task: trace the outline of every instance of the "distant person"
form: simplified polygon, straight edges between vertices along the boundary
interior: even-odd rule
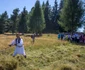
[[[80,43],[83,43],[83,35],[80,35],[80,39],[79,37]]]
[[[59,40],[61,38],[61,34],[59,32],[58,37]]]
[[[21,37],[20,39],[20,34],[18,32],[16,35],[16,40],[15,38],[9,46],[11,47],[12,46],[16,46],[15,49],[13,56],[14,57],[18,54],[20,54],[24,56],[26,59],[26,56],[23,43],[23,39]]]
[[[85,43],[85,34],[83,37],[83,43]]]
[[[32,36],[31,34],[32,41],[34,45],[35,39],[35,34],[34,34]]]
[[[73,40],[71,38],[71,34],[68,34],[68,41],[69,41]]]
[[[63,39],[63,40],[67,40],[67,34],[64,34]]]
[[[62,41],[64,37],[64,33],[62,33],[61,35],[61,39]]]
[[[76,41],[77,43],[81,42],[79,41],[80,39],[80,35],[78,33]]]
[[[75,40],[75,35],[72,33],[71,39],[72,37],[72,42],[76,41]]]
[[[78,34],[76,32],[74,35],[74,41],[77,42],[77,38]]]

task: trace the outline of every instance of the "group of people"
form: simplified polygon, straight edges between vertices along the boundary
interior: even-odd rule
[[[71,41],[71,42],[84,43],[85,43],[85,34],[83,33],[79,33],[75,32],[77,33],[59,33],[58,35],[58,39]]]
[[[58,35],[58,39],[65,40],[67,40],[73,42],[82,43],[80,42],[85,43],[85,34],[81,33],[59,33]],[[23,42],[23,39],[21,38],[19,33],[16,34],[16,39],[13,40],[9,46],[11,47],[12,46],[16,46],[15,49],[13,56],[14,57],[18,54],[20,54],[24,56],[26,59],[26,55]],[[31,37],[33,41],[34,44],[35,40],[35,34],[33,35],[31,35]]]

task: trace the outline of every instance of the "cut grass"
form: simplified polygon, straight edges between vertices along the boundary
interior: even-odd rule
[[[9,69],[14,70],[14,68],[16,68],[15,70],[84,70],[85,68],[85,49],[84,45],[80,45],[72,44],[66,41],[64,41],[58,40],[56,35],[54,34],[49,34],[49,37],[48,34],[44,34],[42,37],[36,38],[36,40],[34,44],[31,43],[31,41],[32,41],[30,37],[22,36],[22,37],[24,41],[25,49],[27,56],[26,60],[23,56],[18,55],[14,58],[11,56],[14,50],[14,47],[10,47],[10,48],[5,50],[2,52],[0,52],[0,67],[2,67],[2,70],[7,70],[6,68],[8,68],[8,70],[11,70]],[[8,47],[8,45],[15,37],[16,36],[12,36],[0,35],[0,41],[1,39],[0,45],[0,49],[4,49],[4,48]],[[3,63],[2,61],[3,59]]]

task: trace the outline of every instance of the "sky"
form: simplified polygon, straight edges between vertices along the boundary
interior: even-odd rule
[[[12,14],[13,9],[18,8],[19,8],[20,11],[24,10],[23,9],[23,7],[27,7],[26,8],[28,11],[28,13],[35,4],[36,0],[0,0],[0,14],[1,14],[5,11],[9,12],[8,13],[8,15]],[[53,6],[54,5],[54,1],[56,0],[49,0],[50,5]],[[43,2],[43,1],[46,2],[48,0],[40,0],[41,5]],[[58,2],[59,5],[60,0],[57,0]]]
[[[8,15],[12,14],[13,10],[13,9],[18,8],[19,8],[20,11],[22,11],[25,6],[28,11],[28,13],[35,4],[36,0],[0,0],[0,14],[1,14],[5,11],[7,11]],[[54,1],[56,0],[49,0],[50,5],[53,6],[54,5]],[[40,0],[41,5],[43,2],[43,1],[46,2],[48,0]],[[81,28],[78,30],[82,32],[83,30],[83,28]],[[59,5],[60,1],[60,0],[57,0]]]

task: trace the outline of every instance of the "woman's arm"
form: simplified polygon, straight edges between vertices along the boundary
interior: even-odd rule
[[[16,44],[15,40],[13,40],[10,44],[9,46],[12,46]]]

